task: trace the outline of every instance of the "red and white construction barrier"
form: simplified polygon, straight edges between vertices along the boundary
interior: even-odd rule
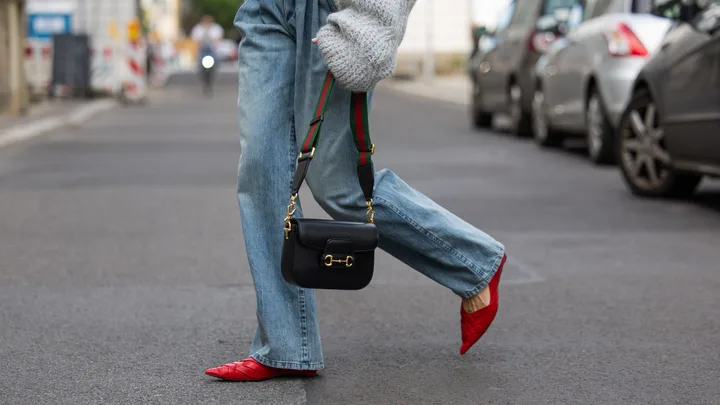
[[[118,66],[122,56],[119,48],[115,42],[110,40],[94,40],[91,52],[91,86],[94,91],[109,95],[118,95],[121,89],[120,84],[121,71]]]
[[[27,79],[33,94],[46,94],[49,88],[52,71],[52,42],[45,40],[41,40],[27,39],[25,43],[25,71]]]
[[[142,40],[126,42],[126,43],[109,39],[93,39],[91,47],[91,87],[94,92],[124,98],[129,101],[142,101],[147,95],[148,88],[147,65],[147,43]],[[25,50],[25,69],[27,79],[33,94],[38,95],[48,94],[52,76],[53,54],[52,42],[48,40],[34,39],[27,39]],[[163,57],[159,57],[155,62],[155,71],[152,79],[154,85],[163,85],[167,78],[168,72],[167,63]],[[63,96],[69,89],[57,88],[53,90],[54,95]]]
[[[155,87],[161,87],[167,84],[169,77],[175,72],[179,71],[179,55],[174,45],[170,42],[159,42],[151,44],[152,54],[152,71],[150,79],[150,84]]]
[[[93,40],[90,52],[91,88],[96,93],[116,96],[120,94],[122,79],[125,73],[121,67],[124,52],[117,43],[111,40]],[[25,66],[26,76],[32,92],[37,95],[48,93],[52,77],[53,49],[51,40],[27,39],[25,51]],[[56,95],[62,96],[70,89],[60,88],[53,89]]]
[[[145,41],[139,40],[134,41],[130,41],[127,47],[126,58],[126,74],[122,83],[123,95],[126,100],[138,102],[146,99],[148,87],[147,72],[147,45]]]

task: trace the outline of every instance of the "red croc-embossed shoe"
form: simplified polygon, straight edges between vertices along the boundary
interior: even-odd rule
[[[317,370],[300,370],[282,369],[265,366],[252,358],[248,358],[237,362],[228,363],[215,368],[207,369],[205,374],[228,381],[261,381],[283,376],[294,376],[311,377],[317,374]]]
[[[489,283],[491,297],[490,302],[486,307],[468,314],[461,304],[461,325],[462,343],[460,349],[460,354],[463,355],[481,338],[495,318],[498,308],[498,288],[499,282],[504,265],[507,259],[505,254],[497,271]]]

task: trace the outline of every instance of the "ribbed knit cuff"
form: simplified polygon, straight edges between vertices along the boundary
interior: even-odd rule
[[[359,49],[358,45],[344,37],[337,26],[328,23],[319,30],[317,36],[319,49],[329,69],[334,75],[338,85],[348,90],[359,92],[370,91],[381,79],[377,78],[374,66],[367,58],[362,49]]]

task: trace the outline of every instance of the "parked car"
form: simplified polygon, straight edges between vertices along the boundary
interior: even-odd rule
[[[631,100],[620,121],[617,146],[617,158],[625,183],[635,195],[655,197],[683,197],[693,193],[704,175],[720,176],[720,0],[665,0],[653,11],[660,15],[675,15],[682,20],[676,23],[666,35],[659,50],[641,71],[633,87]]]
[[[501,11],[495,29],[486,35],[488,44],[493,47],[486,52],[477,52],[470,62],[470,75],[473,85],[471,120],[476,127],[491,127],[493,113],[510,113],[514,133],[523,136],[531,134],[531,121],[530,117],[534,85],[533,78],[534,66],[541,54],[545,52],[549,44],[562,35],[562,26],[543,27],[543,22],[549,20],[561,20],[568,15],[571,7],[576,0],[511,0]]]
[[[629,101],[634,81],[638,73],[656,51],[672,23],[670,19],[652,15],[649,0],[588,0],[582,10],[582,21],[570,29],[567,35],[552,45],[545,57],[536,67],[537,80],[533,98],[533,134],[537,143],[543,146],[558,146],[567,137],[586,137],[588,155],[591,161],[597,164],[614,163],[615,149],[614,134],[622,114]]]

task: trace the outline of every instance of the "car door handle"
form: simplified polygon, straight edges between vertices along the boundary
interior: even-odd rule
[[[664,52],[669,48],[671,44],[669,43],[665,43],[661,46],[660,51]]]

